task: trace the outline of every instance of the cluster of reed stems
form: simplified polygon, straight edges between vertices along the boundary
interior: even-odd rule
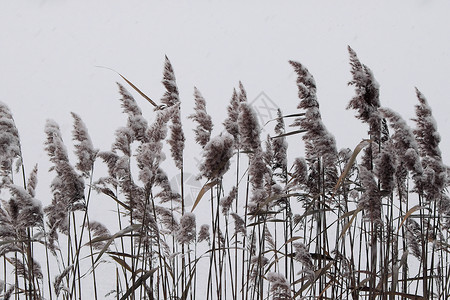
[[[182,106],[172,65],[166,56],[163,81],[167,93],[156,103],[121,75],[127,84],[154,106],[154,114],[147,120],[131,93],[118,83],[122,107],[128,123],[117,129],[111,149],[103,152],[94,147],[85,125],[77,114],[72,113],[74,124],[73,135],[76,163],[72,165],[58,123],[47,120],[45,148],[52,164],[51,202],[44,207],[36,198],[37,166],[28,175],[23,164],[19,135],[11,113],[5,104],[0,103],[0,159],[1,175],[0,240],[1,274],[0,291],[2,299],[82,299],[88,291],[94,299],[268,299],[448,299],[450,292],[450,274],[448,238],[450,199],[446,192],[449,181],[449,169],[442,161],[437,126],[425,97],[417,90],[415,128],[410,128],[400,115],[380,104],[378,84],[369,68],[360,62],[355,52],[349,47],[351,71],[355,95],[347,105],[368,128],[368,136],[352,149],[337,149],[334,137],[326,128],[320,114],[314,78],[301,63],[289,61],[297,75],[299,103],[297,113],[285,115],[279,109],[273,132],[264,137],[255,111],[247,100],[246,88],[241,84],[233,91],[223,124],[215,127],[206,109],[206,101],[198,89],[194,89],[195,106],[189,118],[195,123],[195,140],[202,149],[198,173],[203,185],[192,204],[187,203],[184,163],[185,141],[181,113]],[[90,217],[90,200],[98,194],[107,197],[116,216],[117,228],[113,231]],[[288,140],[297,148],[302,138],[305,157],[287,158]],[[181,178],[180,192],[173,191],[169,178],[178,174]],[[164,161],[171,161],[177,174],[167,174]],[[102,178],[95,175],[94,166],[107,170]],[[99,276],[98,269],[106,266],[110,277]],[[111,290],[107,295],[99,294],[99,287],[106,286]],[[287,131],[285,121],[295,128]]]

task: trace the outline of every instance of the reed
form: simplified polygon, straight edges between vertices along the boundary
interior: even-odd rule
[[[19,135],[12,114],[5,103],[0,103],[0,164],[1,172],[0,241],[1,299],[82,299],[90,291],[91,298],[138,299],[356,299],[446,299],[450,296],[449,237],[450,198],[447,192],[449,170],[442,160],[437,126],[425,96],[417,89],[415,128],[410,128],[398,113],[381,105],[380,88],[372,71],[360,61],[354,50],[349,47],[351,82],[356,92],[347,105],[367,127],[367,136],[354,148],[337,149],[335,137],[326,127],[321,115],[314,77],[302,63],[289,61],[297,76],[299,111],[286,116],[278,109],[273,132],[263,138],[262,131],[268,124],[259,124],[257,114],[247,99],[247,93],[242,82],[233,90],[223,126],[218,126],[207,112],[207,101],[198,89],[194,88],[195,107],[189,117],[195,124],[194,141],[200,145],[198,179],[204,182],[192,206],[187,205],[184,153],[186,143],[181,112],[184,108],[178,90],[173,67],[166,56],[162,82],[167,91],[158,105],[122,75],[126,83],[154,106],[154,113],[146,118],[132,94],[122,84],[118,84],[122,109],[127,118],[126,124],[115,131],[115,138],[109,151],[96,149],[80,116],[72,112],[75,162],[71,161],[58,124],[48,119],[45,128],[45,149],[52,164],[51,203],[43,204],[36,199],[37,165],[28,176],[23,161]],[[117,228],[108,228],[93,217],[90,201],[97,193],[110,200],[110,209],[115,211]],[[303,141],[305,157],[287,157],[289,144],[299,147],[298,139]],[[181,192],[173,191],[169,181],[172,168],[181,175]],[[100,273],[99,268],[110,270],[114,280],[106,280]],[[107,295],[99,294],[99,286],[110,288]]]

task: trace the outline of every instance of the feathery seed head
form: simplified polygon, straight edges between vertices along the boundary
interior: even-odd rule
[[[188,244],[194,242],[196,235],[196,221],[195,214],[188,212],[186,212],[180,219],[180,223],[179,228],[177,234],[177,239],[180,244]]]
[[[202,162],[199,167],[201,173],[201,177],[205,177],[210,180],[220,179],[226,172],[230,166],[230,159],[233,155],[233,148],[234,140],[232,136],[227,133],[212,138],[204,148],[203,154],[203,158]]]

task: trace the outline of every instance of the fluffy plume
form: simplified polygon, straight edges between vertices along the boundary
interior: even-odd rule
[[[419,101],[419,105],[416,105],[416,117],[414,120],[417,127],[414,131],[419,147],[419,150],[422,157],[426,157],[427,156],[437,158],[441,158],[441,152],[439,148],[439,144],[441,139],[439,134],[437,130],[437,125],[435,120],[432,115],[432,111],[426,99],[420,91],[416,87],[416,94]]]
[[[211,134],[213,127],[212,119],[208,114],[206,110],[206,102],[199,90],[195,86],[194,90],[195,106],[194,111],[196,112],[188,117],[198,123],[198,127],[194,129],[195,137],[196,142],[203,147],[209,142]]]
[[[268,198],[268,194],[267,193],[263,187],[258,187],[260,188],[252,188],[252,194],[250,200],[247,205],[248,213],[252,219],[258,216],[262,213],[267,209],[267,206],[265,202]]]
[[[244,220],[237,214],[235,213],[231,213],[229,214],[233,217],[235,226],[235,234],[241,233],[241,234],[245,236],[246,234],[245,224]]]
[[[252,190],[250,201],[247,205],[248,211],[253,217],[258,215],[262,209],[267,209],[265,202],[271,192],[272,180],[269,168],[268,168],[264,159],[265,154],[261,148],[257,148],[254,154],[250,158],[250,163],[248,172],[249,174]]]
[[[115,168],[119,157],[116,152],[110,151],[102,151],[98,153],[98,155],[106,164],[108,169],[108,173],[110,177],[114,178],[116,177]]]
[[[179,103],[179,94],[176,82],[176,80],[173,68],[167,56],[165,56],[165,62],[163,74],[163,78],[162,82],[166,89],[166,91],[161,100],[162,103],[168,107],[170,107],[178,103]]]
[[[118,150],[120,150],[123,154],[127,156],[131,156],[131,143],[133,142],[134,138],[134,134],[131,128],[127,127],[122,127],[117,129],[115,134],[116,138],[115,142],[113,144],[112,149],[113,151]]]
[[[307,279],[308,279],[312,282],[314,279],[314,266],[311,255],[306,247],[303,243],[295,243],[293,244],[295,251],[295,256],[294,258],[298,261],[302,263],[303,268],[301,272],[305,274]]]
[[[164,155],[162,151],[162,143],[149,142],[139,146],[138,151],[136,158],[138,164],[139,172],[139,178],[145,185],[150,187],[153,184],[156,171],[161,161],[164,160]]]
[[[115,171],[117,175],[120,190],[124,195],[130,207],[136,209],[140,208],[135,206],[140,203],[144,203],[145,193],[144,189],[136,184],[131,173],[130,164],[130,157],[125,155],[120,157],[117,162],[115,167]]]
[[[147,129],[147,122],[143,116],[140,108],[134,98],[121,84],[117,83],[119,87],[119,91],[122,97],[121,99],[123,111],[128,115],[127,127],[133,132],[133,140],[135,139],[144,143],[146,138],[145,133]]]
[[[272,148],[273,154],[273,170],[279,169],[282,173],[286,169],[287,163],[287,151],[288,145],[285,137],[278,137],[280,138],[271,139]],[[276,135],[281,135],[285,133],[285,127],[281,111],[279,108],[277,111],[277,122],[274,130]]]
[[[177,168],[181,170],[183,166],[183,152],[185,145],[185,139],[182,127],[180,110],[178,109],[173,113],[172,118],[172,123],[170,126],[171,131],[171,135],[168,141],[171,147],[171,154]]]
[[[292,179],[290,183],[289,182],[289,187],[299,188],[302,185],[307,183],[308,179],[308,168],[306,160],[303,158],[295,158],[293,166],[294,170],[292,174]]]
[[[227,132],[233,136],[235,141],[235,143],[236,147],[239,143],[239,128],[238,124],[239,110],[239,97],[236,91],[236,89],[233,90],[232,98],[231,98],[229,106],[227,108],[228,116],[226,120],[225,120],[223,124]]]
[[[416,88],[416,93],[419,101],[419,105],[416,105],[416,117],[414,120],[416,124],[416,128],[414,131],[418,145],[419,152],[422,158],[422,166],[424,170],[423,187],[427,201],[439,200],[444,189],[448,181],[447,176],[447,167],[442,163],[441,152],[439,148],[440,136],[437,130],[436,122],[432,115],[432,111],[425,98],[421,92]]]
[[[269,169],[266,164],[263,158],[265,155],[261,148],[256,148],[255,154],[251,156],[250,161],[249,169],[248,171],[250,178],[251,183],[253,188],[257,189],[263,187],[265,174],[269,173]]]
[[[297,118],[291,126],[299,126],[301,130],[306,131],[303,137],[305,144],[306,158],[314,161],[318,158],[322,158],[326,173],[328,178],[328,182],[332,184],[336,181],[337,173],[334,166],[337,159],[337,152],[335,139],[328,131],[322,121],[316,94],[316,86],[314,78],[302,64],[291,60],[290,62],[298,76],[297,81],[298,91],[298,95],[301,100],[297,108],[306,110],[304,117]]]
[[[269,263],[269,259],[261,254],[260,252],[258,255],[253,255],[250,261],[251,265],[251,273],[249,277],[250,284],[252,285],[256,285],[263,269]]]
[[[208,224],[204,224],[200,226],[200,230],[199,231],[197,240],[199,243],[203,241],[208,241],[206,242],[210,243],[210,227]]]
[[[20,156],[20,141],[18,131],[16,127],[11,113],[8,107],[4,103],[0,102],[0,166],[3,171],[7,173],[11,171],[12,164],[14,159]]]
[[[179,224],[177,220],[176,220],[172,211],[171,210],[161,206],[155,206],[155,210],[160,224],[164,226],[166,229],[166,233],[173,234],[175,234],[179,229]],[[194,222],[195,224],[195,219]]]
[[[21,259],[15,258],[8,258],[8,260],[14,267],[14,272],[18,275],[24,278],[30,277],[29,276],[29,274],[33,274],[36,278],[37,279],[41,279],[44,277],[43,276],[40,264],[33,259],[31,263],[32,269],[33,270],[29,270],[29,266],[27,262],[26,266]]]
[[[17,204],[17,217],[16,230],[23,230],[29,227],[33,227],[37,226],[42,227],[43,225],[43,214],[41,202],[35,199],[24,189],[16,185],[10,185],[9,188],[11,194],[14,200]]]
[[[201,177],[205,177],[210,180],[220,179],[226,172],[229,168],[230,164],[230,159],[233,155],[233,148],[234,140],[232,136],[227,133],[225,133],[211,139],[205,147],[203,153],[203,158],[202,162],[199,167],[201,173]]]
[[[264,227],[264,239],[267,244],[268,247],[266,248],[269,250],[276,250],[277,248],[273,237],[271,233],[270,232],[269,228],[266,223]]]
[[[377,184],[374,177],[373,173],[369,171],[364,167],[360,165],[360,176],[361,184],[364,190],[364,192],[361,197],[358,204],[360,206],[364,209],[365,214],[364,217],[372,223],[380,224],[382,223],[381,216],[381,199]]]
[[[392,134],[391,138],[393,145],[393,149],[400,159],[404,165],[408,170],[413,172],[415,175],[420,176],[423,171],[422,168],[419,155],[418,145],[414,137],[413,131],[406,123],[399,114],[390,109],[386,108],[380,108],[379,110],[384,117],[388,120],[390,125],[394,130],[394,134]]]
[[[60,293],[64,286],[62,286],[64,278],[69,275],[73,268],[73,265],[69,265],[71,266],[66,267],[60,274],[55,277],[53,285],[56,294],[58,297]]]
[[[180,222],[179,229],[177,232],[177,239],[180,244],[188,244],[194,242],[196,235],[196,219],[194,214],[189,212],[187,212],[180,218]]]
[[[412,172],[417,190],[422,190],[422,179],[423,171],[419,154],[418,145],[416,141],[412,130],[401,117],[399,114],[387,108],[380,108],[379,110],[382,116],[387,119],[394,132],[390,138],[389,143],[385,143],[383,150],[375,161],[375,171],[380,179],[383,189],[387,189],[388,184],[392,189],[393,182],[389,184],[388,180],[393,174],[392,170],[395,166],[395,172],[399,193],[402,197],[402,199],[406,199],[406,182],[408,171]]]
[[[178,110],[173,111],[172,118],[172,123],[170,127],[171,131],[171,135],[168,141],[171,147],[171,153],[177,168],[181,169],[183,164],[183,154],[185,138],[182,128],[181,119],[180,109],[179,105],[180,103],[179,94],[177,86],[174,72],[171,64],[169,60],[166,55],[162,82],[166,89],[166,91],[161,100],[162,103],[168,107],[178,105]]]
[[[136,203],[135,208],[133,212],[133,218],[139,223],[143,225],[138,229],[139,234],[139,238],[136,238],[134,241],[136,245],[145,245],[146,247],[152,245],[155,241],[156,236],[159,234],[159,230],[157,222],[154,217],[154,214],[151,205],[145,201],[140,201]]]
[[[27,190],[28,194],[32,197],[35,197],[35,191],[37,184],[38,181],[37,176],[38,168],[36,164],[33,169],[28,178],[27,183]]]
[[[230,192],[225,198],[221,199],[220,204],[222,207],[222,213],[226,216],[229,212],[232,204],[235,199],[236,199],[238,190],[236,190],[238,189],[234,186]]]
[[[160,198],[162,203],[170,202],[181,203],[181,198],[180,194],[173,192],[166,173],[160,168],[159,167],[156,171],[155,180],[155,185],[161,187],[161,191],[157,194],[156,193],[156,197]]]
[[[147,135],[149,140],[155,142],[161,141],[165,139],[167,136],[167,130],[168,132],[167,124],[176,110],[180,110],[178,106],[172,106],[174,107],[167,108],[163,110],[158,110],[157,113],[156,117],[154,121],[149,127],[147,131]]]
[[[238,126],[239,130],[241,144],[241,148],[246,151],[255,151],[261,146],[260,135],[260,129],[256,113],[252,107],[246,102],[241,102],[239,106]]]
[[[369,136],[375,141],[379,143],[384,141],[387,127],[383,123],[377,109],[380,107],[379,94],[379,85],[375,79],[371,70],[366,66],[360,62],[356,54],[352,48],[348,47],[350,57],[351,71],[353,78],[348,84],[354,86],[356,95],[351,99],[346,109],[355,109],[357,113],[356,117],[369,125]]]
[[[379,178],[381,189],[388,192],[392,192],[395,186],[396,181],[394,177],[396,170],[397,165],[396,162],[396,158],[394,150],[395,150],[391,143],[385,143],[384,147],[380,154],[374,162],[374,172],[377,176]]]
[[[63,216],[69,210],[74,210],[82,208],[84,201],[79,201],[84,199],[84,182],[81,176],[78,175],[70,163],[68,158],[67,151],[63,143],[59,127],[56,122],[48,119],[45,129],[47,140],[45,144],[50,160],[53,164],[52,170],[56,171],[56,176],[51,185],[53,196],[52,204],[44,210],[49,216],[50,225],[57,221],[55,216]]]
[[[13,240],[22,240],[27,239],[27,229],[34,227],[42,228],[43,226],[42,210],[39,202],[34,199],[23,189],[13,185],[9,186],[11,197],[9,201],[2,201],[0,209],[0,238],[2,241]],[[0,255],[4,255],[10,252],[20,252],[24,249],[18,245],[21,243],[3,243],[0,247]]]
[[[146,143],[142,143],[138,148],[136,157],[140,171],[139,172],[139,179],[148,186],[151,187],[155,182],[159,167],[161,162],[165,160],[165,155],[163,151],[163,144],[162,142],[165,138],[167,134],[167,123],[174,112],[174,109],[178,109],[178,105],[162,110],[158,110],[155,121],[149,126],[147,133],[148,140]]]
[[[267,280],[271,283],[270,292],[272,295],[272,300],[289,300],[293,298],[291,298],[290,285],[286,278],[281,274],[272,272],[267,273]]]
[[[74,128],[72,132],[73,134],[73,140],[76,141],[75,146],[75,153],[78,158],[78,162],[75,166],[85,177],[89,177],[89,173],[91,172],[98,150],[94,149],[92,142],[88,133],[88,131],[84,123],[78,115],[72,112],[72,116],[74,120]]]
[[[421,242],[422,232],[420,226],[417,222],[410,218],[408,218],[406,224],[406,230],[405,234],[406,242],[408,248],[415,257],[420,261],[422,258],[422,250]]]
[[[247,102],[247,94],[244,87],[242,82],[240,80],[239,83],[239,93],[238,98],[240,103]]]
[[[110,237],[110,233],[108,229],[102,224],[100,222],[94,221],[90,221],[90,222],[85,224],[85,228],[86,227],[90,230],[91,234],[91,238],[106,238]],[[103,249],[106,243],[106,241],[103,241],[99,242],[95,242],[91,244],[93,248],[99,250]]]

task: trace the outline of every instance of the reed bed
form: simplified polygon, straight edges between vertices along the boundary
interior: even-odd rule
[[[322,121],[314,78],[302,63],[289,61],[296,72],[299,102],[297,112],[285,115],[279,109],[273,132],[264,137],[255,111],[249,103],[242,82],[232,93],[225,120],[215,124],[207,112],[207,102],[198,89],[194,88],[195,107],[188,120],[181,120],[182,106],[172,65],[166,56],[162,82],[167,92],[159,101],[154,101],[121,75],[127,86],[145,98],[154,109],[153,115],[145,117],[133,95],[122,84],[118,84],[121,104],[128,123],[117,129],[110,151],[96,149],[81,118],[73,112],[73,139],[76,161],[71,163],[58,123],[47,120],[45,149],[52,164],[51,203],[44,205],[35,198],[38,173],[36,165],[28,175],[23,163],[19,134],[11,113],[5,104],[0,103],[0,160],[1,174],[0,241],[1,299],[82,299],[88,289],[94,299],[371,299],[448,299],[450,292],[450,274],[448,237],[450,202],[446,189],[449,183],[449,168],[443,163],[439,146],[440,138],[431,109],[422,93],[416,89],[417,98],[415,128],[410,128],[398,113],[380,105],[379,86],[371,70],[360,62],[355,52],[349,47],[352,80],[348,83],[356,89],[347,106],[367,128],[369,134],[358,144],[338,151],[335,139]],[[198,178],[203,184],[192,205],[186,203],[184,159],[186,141],[182,122],[195,122],[195,141],[201,148]],[[100,194],[109,199],[110,209],[114,210],[117,227],[112,230],[90,216],[90,199]],[[287,157],[288,139],[295,148],[303,141],[304,157]],[[172,189],[169,179],[178,174],[182,180],[179,193]],[[105,176],[97,176],[94,167],[107,169]],[[176,174],[167,174],[166,162],[172,164]],[[110,291],[107,295],[100,294],[99,288],[106,285]],[[108,281],[105,277],[103,267],[108,269]]]

